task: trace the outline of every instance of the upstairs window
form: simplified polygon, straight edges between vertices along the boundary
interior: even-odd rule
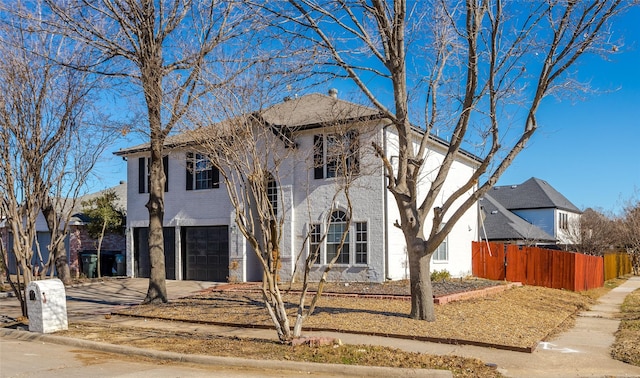
[[[206,189],[219,188],[219,172],[218,168],[214,166],[208,158],[204,155],[196,153],[187,153],[186,172],[186,190],[201,190]]]
[[[314,178],[318,179],[335,177],[346,173],[351,174],[359,174],[359,135],[354,129],[342,134],[314,135]]]
[[[149,193],[150,189],[150,157],[138,157],[138,193]],[[164,192],[168,192],[169,177],[169,173],[168,166],[169,162],[168,156],[163,156],[162,162],[163,164],[163,169],[165,176],[165,181]]]

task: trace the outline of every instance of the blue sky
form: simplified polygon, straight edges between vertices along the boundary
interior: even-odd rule
[[[499,185],[519,184],[533,176],[545,180],[581,209],[590,207],[618,213],[624,200],[640,197],[640,7],[636,7],[614,23],[614,36],[624,36],[625,44],[620,53],[612,56],[608,62],[594,56],[583,59],[578,66],[580,79],[590,81],[592,87],[600,91],[578,102],[567,100],[559,102],[553,98],[547,98],[538,112],[540,127],[526,148],[515,160],[499,181]],[[111,153],[121,148],[141,143],[146,140],[144,136],[131,134],[125,138],[121,138],[106,154],[96,169],[96,179],[89,190],[94,191],[116,185],[121,180],[126,180],[126,162]]]
[[[584,209],[589,207],[618,212],[624,200],[640,197],[640,7],[635,7],[614,24],[614,35],[624,35],[625,45],[619,54],[612,56],[608,62],[592,56],[581,62],[578,67],[581,79],[590,81],[593,88],[601,92],[589,95],[586,100],[574,103],[568,100],[559,102],[551,98],[544,103],[538,113],[540,128],[532,138],[528,147],[515,160],[499,181],[500,185],[516,184],[521,183],[532,177],[543,179],[564,195],[579,208]]]

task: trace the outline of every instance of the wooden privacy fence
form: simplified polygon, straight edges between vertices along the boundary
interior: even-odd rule
[[[495,280],[505,280],[513,282],[520,282],[524,284],[576,291],[581,291],[603,286],[604,280],[603,258],[576,253],[545,249],[534,247],[525,247],[514,245],[506,245],[498,243],[473,242],[472,251],[472,266],[473,276]]]
[[[611,279],[623,276],[632,272],[631,256],[626,253],[608,253],[604,255],[604,281]]]

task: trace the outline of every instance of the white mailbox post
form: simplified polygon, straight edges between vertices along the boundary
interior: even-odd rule
[[[61,280],[57,279],[47,279],[49,280],[32,281],[27,286],[27,309],[29,320],[29,331],[44,333],[50,333],[68,329],[65,288]]]

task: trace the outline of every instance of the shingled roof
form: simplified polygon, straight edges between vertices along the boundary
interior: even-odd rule
[[[259,117],[267,124],[279,130],[283,127],[298,129],[311,128],[337,122],[345,122],[381,118],[381,114],[378,110],[318,93],[287,99],[282,102],[260,111],[254,112],[253,117]],[[193,142],[192,136],[187,133],[182,133],[167,137],[164,146],[169,147],[175,147]],[[121,149],[113,154],[120,156],[149,150],[149,142],[135,146]],[[233,126],[235,120],[241,119],[241,116],[236,119],[226,120],[209,127],[202,128],[201,131],[227,129]]]
[[[488,193],[480,201],[480,208],[484,230],[489,241],[496,240],[506,241],[507,240],[535,240],[541,242],[556,242],[554,237],[538,227],[526,221],[510,211],[503,206]],[[485,239],[484,232],[481,237]]]
[[[564,196],[545,181],[537,178],[531,178],[520,185],[498,186],[494,187],[489,193],[491,197],[508,210],[555,208],[576,213],[582,212]]]

